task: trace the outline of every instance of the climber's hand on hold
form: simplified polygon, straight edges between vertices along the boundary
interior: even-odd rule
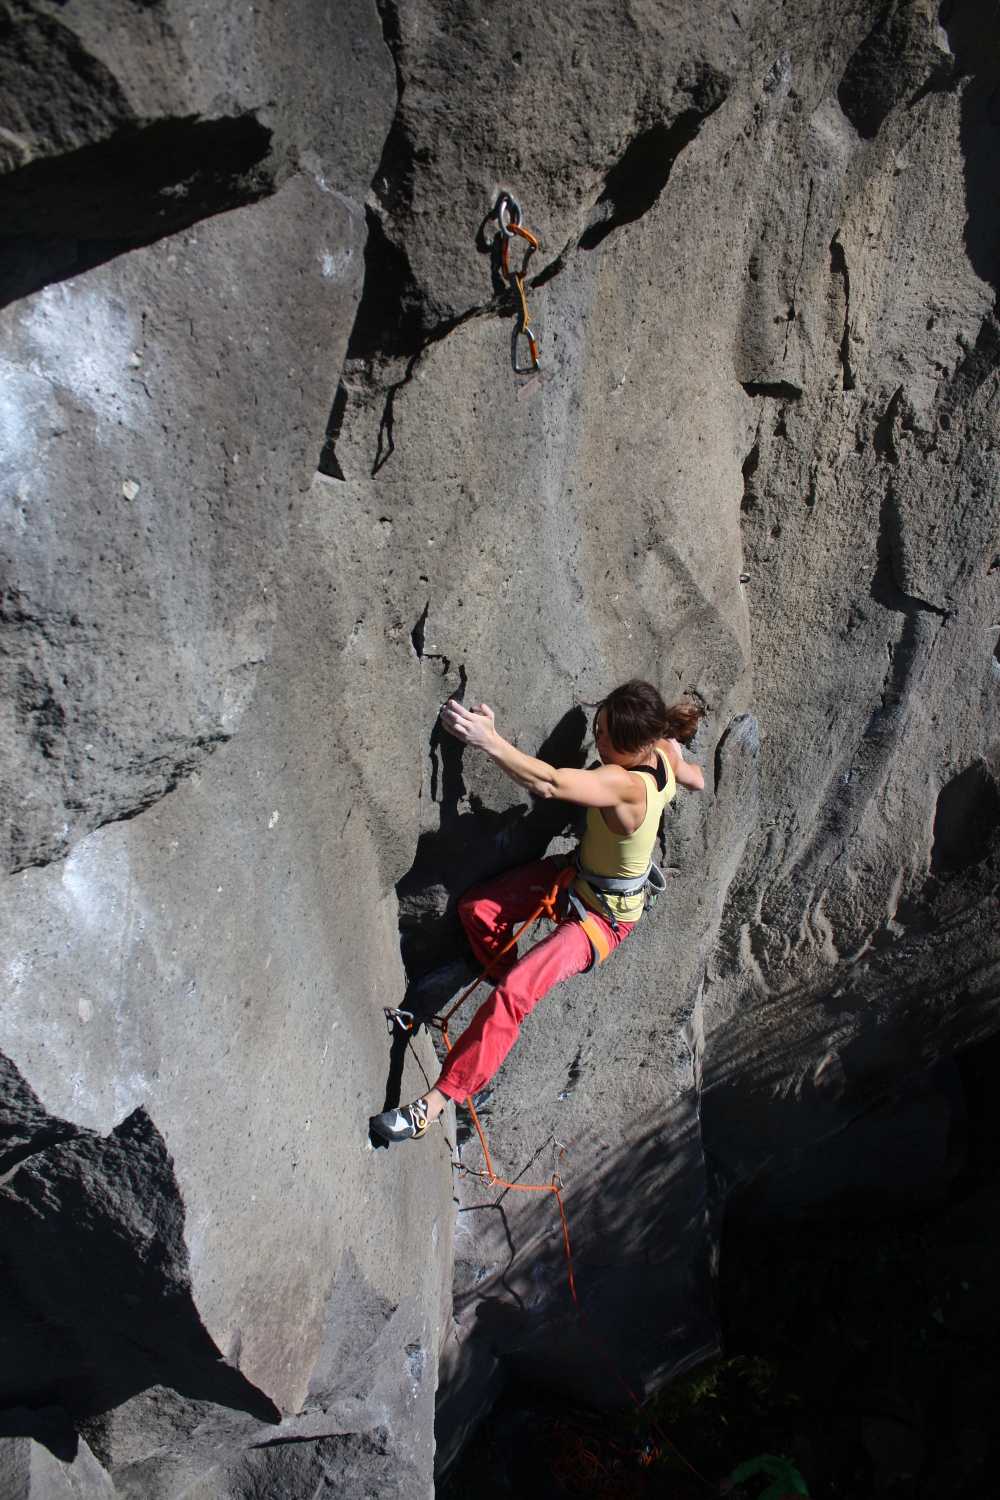
[[[441,709],[441,722],[447,731],[462,742],[489,752],[494,746],[497,736],[493,710],[483,703],[471,709],[451,698]]]

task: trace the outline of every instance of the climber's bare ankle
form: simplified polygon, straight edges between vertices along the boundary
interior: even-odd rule
[[[431,1088],[425,1096],[428,1120],[432,1121],[439,1117],[449,1101],[447,1097],[435,1086]]]

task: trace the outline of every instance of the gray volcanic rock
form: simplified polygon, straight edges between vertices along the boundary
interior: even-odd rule
[[[10,307],[3,315],[9,364],[4,390],[4,483],[9,502],[4,531],[4,859],[12,870],[63,854],[85,831],[146,807],[194,770],[238,725],[273,634],[273,571],[288,528],[287,510],[273,501],[274,489],[308,473],[314,459],[306,414],[324,395],[321,368],[329,358],[316,326],[345,324],[353,312],[358,280],[323,275],[321,258],[331,244],[346,268],[359,263],[362,229],[356,212],[300,173],[269,201],[218,219]],[[283,264],[288,282],[263,296],[271,255]],[[276,368],[288,389],[288,401],[277,406],[267,387]],[[320,306],[299,297],[305,280]]]
[[[11,870],[62,855],[86,831],[149,806],[233,733],[269,647],[274,615],[267,589],[290,525],[281,493],[310,483],[321,418],[360,292],[364,227],[360,203],[395,101],[392,71],[372,7],[316,9],[311,31],[279,12],[242,12],[234,22],[186,4],[156,7],[72,5],[19,9],[0,40],[7,170],[0,177],[0,304],[29,290],[16,273],[24,257],[45,282],[105,262],[103,269],[51,286],[1,313],[5,366],[2,391],[3,723],[3,862]],[[153,239],[156,247],[113,257]]]
[[[44,1407],[35,1411],[22,1407],[0,1412],[0,1493],[12,1500],[114,1500],[115,1488],[107,1472],[95,1458],[87,1443],[77,1434],[65,1410],[58,1407]]]
[[[93,1457],[85,1442],[78,1440],[77,1451],[71,1460],[65,1461],[56,1457],[42,1444],[29,1437],[0,1437],[0,1489],[9,1500],[114,1500],[116,1492],[109,1476]]]
[[[562,1188],[581,1310],[625,1380],[645,1393],[716,1349],[714,1280],[721,1212],[792,1212],[845,1186],[868,1184],[921,1207],[945,1199],[962,1105],[951,1053],[997,1029],[1000,824],[1000,350],[996,5],[915,3],[661,7],[398,4],[269,9],[39,2],[14,9],[0,34],[4,381],[2,687],[4,1155],[0,1162],[6,1405],[61,1400],[122,1495],[430,1493],[439,1356],[439,1470],[448,1465],[509,1373],[597,1403],[625,1399],[575,1318],[555,1197],[489,1186],[478,1138],[463,1110],[414,1147],[373,1150],[366,1117],[434,1081],[430,1033],[388,1035],[382,1008],[437,1012],[465,986],[456,899],[474,881],[575,840],[575,809],[531,799],[436,725],[446,695],[490,702],[502,730],[559,765],[589,764],[588,705],[633,674],[707,710],[694,750],[708,787],[668,808],[659,843],[669,888],[619,954],[545,998],[478,1105],[494,1168],[505,1181]],[[512,190],[540,243],[526,291],[543,366],[527,376],[510,368],[517,302],[501,278],[494,204]],[[84,1267],[75,1321],[63,1300],[73,1257]]]
[[[740,39],[740,23],[726,5],[708,4],[694,23],[644,4],[627,13],[594,3],[550,5],[543,16],[521,0],[490,15],[472,8],[457,12],[442,3],[399,6],[386,32],[398,69],[400,104],[373,183],[373,207],[391,243],[406,257],[428,327],[483,304],[484,264],[467,253],[478,236],[480,255],[486,248],[485,217],[502,186],[513,184],[542,243],[546,263],[574,245],[587,226],[601,226],[595,244],[613,225],[639,218],[665,185],[672,160],[727,94]],[[447,225],[441,224],[440,204],[448,203]]]
[[[825,393],[806,385],[798,398],[762,392],[741,513],[750,592],[758,601],[754,642],[755,696],[762,734],[762,828],[750,842],[723,921],[730,936],[713,965],[704,1117],[709,1144],[736,1182],[758,1181],[740,1195],[747,1210],[816,1200],[853,1181],[889,1188],[911,1203],[939,1197],[946,1186],[952,1104],[929,1065],[995,1028],[998,985],[997,900],[1000,602],[997,428],[1000,333],[992,305],[1000,287],[997,196],[983,187],[982,162],[999,161],[1000,131],[980,103],[999,75],[996,30],[985,13],[957,5],[952,15],[953,86],[892,110],[872,143],[857,146],[844,173],[844,204],[831,245],[829,285],[843,284],[842,381],[832,369]]]
[[[67,5],[20,9],[0,38],[13,88],[4,129],[23,143],[3,179],[5,265],[74,276],[9,305],[3,313],[3,735],[5,864],[23,872],[4,889],[2,1049],[11,1060],[3,1162],[5,1404],[61,1398],[121,1487],[170,1496],[211,1472],[220,1494],[252,1486],[288,1449],[418,1496],[430,1486],[436,1346],[447,1308],[452,1220],[447,1146],[439,1138],[408,1175],[379,1167],[365,1123],[385,1084],[383,1006],[403,998],[390,878],[381,875],[362,813],[350,825],[357,775],[325,732],[339,712],[322,664],[338,654],[337,581],[316,564],[299,497],[310,485],[362,283],[365,191],[396,101],[393,71],[373,5],[289,14]],[[58,110],[35,88],[41,36],[72,59],[73,86],[107,107],[87,109],[52,76]],[[246,180],[223,151],[232,124],[264,153]],[[55,272],[42,255],[51,235],[78,248]],[[370,1232],[373,1220],[403,1227],[396,1244]],[[335,1355],[348,1339],[360,1346],[350,1370]],[[418,1087],[417,1043],[404,1082]]]

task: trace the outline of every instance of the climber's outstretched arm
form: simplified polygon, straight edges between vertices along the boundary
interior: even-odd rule
[[[662,750],[670,762],[678,786],[682,786],[690,790],[701,791],[705,786],[704,774],[697,765],[685,761],[683,747],[676,739],[659,740],[656,747]]]
[[[485,751],[511,779],[540,798],[555,798],[590,807],[611,808],[633,805],[644,808],[646,792],[640,780],[618,765],[608,765],[595,770],[558,769],[539,759],[523,754],[503,738],[496,730],[493,711],[484,703],[471,710],[454,700],[449,700],[441,710],[441,722],[447,731],[463,742]]]

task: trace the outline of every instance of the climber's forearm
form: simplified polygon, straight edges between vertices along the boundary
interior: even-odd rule
[[[482,746],[508,776],[535,796],[545,799],[555,798],[587,807],[614,808],[637,801],[639,792],[645,802],[645,787],[637,788],[634,781],[622,767],[604,766],[595,770],[554,767],[539,759],[523,754],[494,732],[489,741]]]
[[[689,790],[698,791],[705,790],[705,779],[700,767],[690,762],[683,761],[680,766],[675,772],[675,779],[678,786],[682,786]]]
[[[489,741],[482,747],[486,752],[509,778],[536,796],[550,798],[559,796],[559,771],[545,762],[525,754],[494,732]]]
[[[484,703],[470,709],[451,698],[442,707],[440,716],[443,727],[463,743],[487,753],[513,781],[539,796],[550,797],[557,795],[556,788],[560,773],[545,762],[522,753],[502,737],[496,729],[493,711]]]
[[[518,750],[497,732],[492,710],[485,704],[469,709],[453,699],[442,705],[440,719],[445,730],[467,745],[486,752],[510,779],[541,799],[557,798],[585,806],[614,807],[637,800],[640,792],[633,779],[619,766],[608,766],[592,771],[569,768],[558,768]],[[645,800],[645,788],[640,793]]]

